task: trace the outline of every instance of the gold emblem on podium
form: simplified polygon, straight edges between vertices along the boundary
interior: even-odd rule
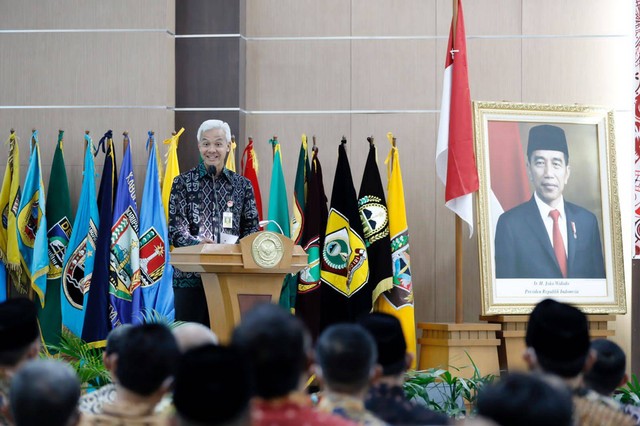
[[[252,248],[252,257],[257,265],[263,268],[271,268],[277,265],[282,259],[284,251],[282,242],[277,234],[268,231],[262,233],[253,241]]]

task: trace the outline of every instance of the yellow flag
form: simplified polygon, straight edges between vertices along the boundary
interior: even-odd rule
[[[230,151],[228,154],[226,161],[225,167],[231,171],[236,172],[235,157],[235,150],[237,145],[235,141],[235,138],[232,136]]]
[[[9,148],[9,154],[4,177],[0,191],[0,213],[2,217],[0,224],[0,258],[7,266],[10,271],[19,275],[21,269],[20,262],[20,254],[18,244],[17,221],[17,216],[20,200],[20,179],[19,140],[13,131],[7,141]]]
[[[164,141],[164,144],[168,144],[169,146],[166,159],[166,166],[165,173],[162,185],[162,201],[165,209],[165,213],[168,223],[169,217],[168,209],[169,207],[169,199],[174,178],[180,174],[177,152],[177,148],[180,136],[184,132],[184,128],[182,128],[170,138]]]
[[[396,148],[392,133],[388,132],[387,136],[392,146],[386,160],[388,176],[388,197],[387,202],[389,218],[389,228],[391,239],[393,274],[393,288],[380,296],[376,301],[375,310],[393,315],[398,318],[401,323],[407,345],[407,351],[413,354],[412,368],[416,367],[416,340],[414,306],[414,299],[410,263],[408,229],[406,214],[403,184],[397,146]]]

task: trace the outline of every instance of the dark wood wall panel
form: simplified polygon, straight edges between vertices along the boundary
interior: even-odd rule
[[[237,0],[181,0],[176,3],[176,41],[175,45],[176,111],[176,129],[185,128],[178,151],[181,170],[186,170],[196,165],[199,157],[196,141],[197,128],[205,120],[215,118],[228,122],[240,145],[244,137],[240,130],[241,121],[239,108],[243,106],[244,86],[243,69],[245,61],[245,44],[241,42],[239,35],[242,19],[241,2]],[[199,35],[196,37],[179,37],[183,35]],[[228,109],[220,111],[214,109]]]

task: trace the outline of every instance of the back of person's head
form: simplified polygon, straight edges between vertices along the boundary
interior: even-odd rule
[[[118,354],[122,345],[123,338],[127,332],[131,330],[134,326],[130,324],[123,324],[111,330],[108,334],[106,339],[105,354],[107,355]]]
[[[284,396],[297,389],[303,373],[307,369],[308,353],[310,345],[310,338],[307,331],[301,321],[280,307],[274,304],[260,304],[244,314],[240,323],[233,332],[232,344],[238,347],[245,356],[249,364],[256,395],[262,398],[271,399]]]
[[[79,417],[77,406],[80,395],[80,383],[72,367],[63,361],[47,359],[38,359],[27,362],[17,371],[12,380],[9,392],[10,398],[10,407],[16,426],[39,426],[45,424],[49,426],[64,426],[76,423]]]
[[[179,362],[174,385],[173,401],[178,415],[177,418],[181,426],[210,425],[250,425],[249,404],[251,396],[251,388],[249,368],[241,353],[235,347],[225,347],[209,344],[202,345],[183,354]],[[212,410],[211,401],[215,401],[216,408]]]
[[[598,339],[591,342],[591,347],[596,353],[596,360],[592,367],[584,376],[585,383],[588,387],[601,394],[608,396],[612,394],[617,387],[621,386],[626,374],[626,356],[622,349],[615,343],[609,340],[603,339]]]
[[[555,388],[540,378],[532,375],[517,373],[513,373],[494,384],[482,388],[478,395],[477,408],[479,415],[490,419],[502,426],[538,426],[543,425],[572,426],[572,413],[573,407],[571,395],[566,388]]]
[[[350,394],[356,394],[366,389],[372,377],[376,363],[377,355],[376,345],[369,332],[358,324],[341,323],[330,326],[321,333],[316,346],[316,361],[320,367],[321,378],[330,390]]]
[[[179,348],[182,353],[200,346],[211,344],[219,344],[218,339],[214,332],[208,327],[202,324],[193,322],[186,322],[179,325],[173,329],[173,333]]]
[[[170,330],[164,325],[156,323],[135,326],[125,333],[117,360],[116,369],[116,374],[119,384],[128,390],[142,396],[148,396],[159,390],[164,386],[168,387],[170,379],[173,375],[180,354],[174,337]]]
[[[375,340],[378,355],[377,362],[382,368],[382,372],[383,376],[391,376],[401,374],[407,369],[407,347],[400,321],[395,317],[391,315],[383,313],[371,313],[359,319],[358,323],[364,327],[371,335]]]
[[[225,134],[226,141],[229,142],[231,141],[231,133],[230,129],[229,124],[220,120],[215,119],[211,119],[203,122],[200,126],[197,132],[197,141],[200,142],[204,133],[210,130],[215,129],[222,129]]]
[[[37,312],[35,304],[27,298],[10,299],[0,304],[0,366],[14,367],[22,361],[36,356],[39,349],[39,330],[37,320]]]
[[[538,365],[546,372],[558,375],[564,378],[570,378],[575,377],[581,373],[585,367],[590,348],[588,325],[586,317],[580,310],[570,305],[550,299],[545,299],[536,305],[530,316],[526,333],[526,347],[533,349]]]

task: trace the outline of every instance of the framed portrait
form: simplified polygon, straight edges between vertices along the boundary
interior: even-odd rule
[[[473,105],[475,144],[480,186],[477,199],[482,307],[482,315],[528,314],[539,300],[550,298],[576,305],[586,313],[599,314],[619,314],[626,313],[621,226],[617,186],[614,140],[613,111],[599,107],[475,101]]]

